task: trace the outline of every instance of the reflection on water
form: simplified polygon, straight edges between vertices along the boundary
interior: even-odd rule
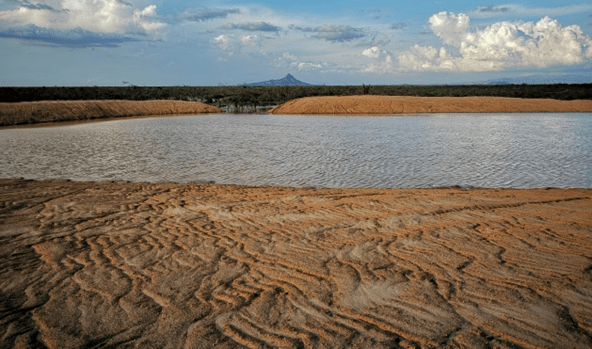
[[[51,178],[66,178],[79,180],[171,181],[175,182],[206,181],[228,184],[333,187],[374,187],[378,188],[447,186],[504,187],[524,188],[541,187],[592,187],[592,113],[548,114],[439,114],[418,116],[366,117],[239,115],[184,116],[146,119],[132,119],[61,127],[0,130],[0,177]]]

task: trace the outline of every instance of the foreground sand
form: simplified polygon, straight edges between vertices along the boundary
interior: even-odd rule
[[[172,115],[202,113],[222,113],[222,109],[202,103],[196,102],[165,100],[137,101],[111,100],[90,100],[86,101],[47,101],[12,103],[0,103],[0,126],[20,124],[43,123],[49,122],[97,119],[133,116],[160,115]]]
[[[131,183],[0,180],[0,347],[33,347],[68,348],[91,347],[166,347],[204,348],[325,347],[370,348],[403,347],[535,347],[588,348],[592,346],[592,190],[476,190],[442,189],[411,190],[258,188],[209,184]]]
[[[528,99],[493,97],[419,97],[397,96],[372,96],[343,96],[309,97],[292,100],[270,110],[270,114],[327,114],[342,115],[401,114],[424,113],[473,113],[506,112],[514,113],[521,112],[592,112],[592,100],[583,100],[565,101],[549,99]]]

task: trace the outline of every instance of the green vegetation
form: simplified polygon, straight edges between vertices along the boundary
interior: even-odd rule
[[[592,99],[592,84],[574,84],[524,85],[452,85],[430,86],[373,86],[369,85],[355,86],[214,86],[208,87],[186,86],[142,87],[137,86],[101,87],[0,87],[0,102],[15,102],[49,100],[147,100],[166,99],[199,101],[219,107],[233,106],[237,107],[252,106],[266,106],[277,105],[296,98],[314,96],[362,95],[421,96],[429,97],[442,96],[489,96],[523,98],[547,98],[564,100],[585,99]]]

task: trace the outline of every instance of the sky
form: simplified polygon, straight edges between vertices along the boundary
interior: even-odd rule
[[[592,76],[592,3],[582,0],[540,1],[390,0],[365,1],[333,0],[256,1],[242,0],[215,1],[113,0],[0,0],[0,86],[164,86],[177,85],[200,86],[236,85],[280,78],[290,73],[300,80],[313,84],[339,85],[440,84],[469,84],[505,77],[569,74]]]

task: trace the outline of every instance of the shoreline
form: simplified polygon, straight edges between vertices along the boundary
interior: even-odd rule
[[[339,96],[305,97],[289,101],[270,110],[270,114],[292,115],[296,114],[335,115],[400,115],[424,113],[529,113],[552,112],[592,112],[592,100],[574,100],[570,101],[549,99],[530,99],[499,97],[423,97],[358,95],[356,96]]]
[[[144,180],[106,179],[101,179],[97,180],[93,179],[55,178],[28,178],[22,177],[0,177],[0,181],[4,180],[30,182],[52,182],[59,181],[75,183],[95,183],[106,184],[113,183],[128,184],[151,185],[163,185],[167,184],[184,186],[185,185],[213,185],[229,187],[235,187],[257,189],[280,189],[311,190],[384,190],[388,191],[397,190],[455,190],[462,191],[483,190],[487,191],[506,190],[587,190],[592,191],[592,187],[574,187],[570,186],[566,187],[545,186],[535,187],[486,187],[467,185],[449,185],[422,187],[328,187],[311,185],[307,186],[271,185],[262,184],[260,185],[228,183],[220,183],[213,180],[203,180],[185,181],[163,180],[148,181]],[[30,127],[34,128],[35,124]]]
[[[388,347],[392,345],[442,347],[590,347],[592,330],[592,189],[469,189],[447,188],[409,189],[321,189],[207,184],[143,183],[0,179],[0,263],[5,266],[0,272],[0,310],[9,312],[2,320],[1,347],[83,347],[100,342],[105,346],[121,345],[195,347],[279,346],[284,347]]]
[[[114,117],[99,118],[76,120],[59,121],[47,122],[31,123],[27,124],[5,125],[0,125],[0,130],[17,129],[23,129],[42,128],[49,127],[72,126],[94,123],[127,120],[138,119],[159,118],[166,117],[187,116],[192,114],[190,113],[188,114],[171,114],[149,115],[132,116]],[[200,115],[214,114],[216,113],[195,113]]]
[[[7,126],[24,126],[42,123],[69,122],[81,121],[108,120],[112,118],[120,118],[150,116],[165,116],[191,114],[214,113],[223,113],[222,109],[199,102],[168,100],[133,101],[125,100],[86,100],[84,101],[40,101],[34,102],[0,103],[0,127]]]

